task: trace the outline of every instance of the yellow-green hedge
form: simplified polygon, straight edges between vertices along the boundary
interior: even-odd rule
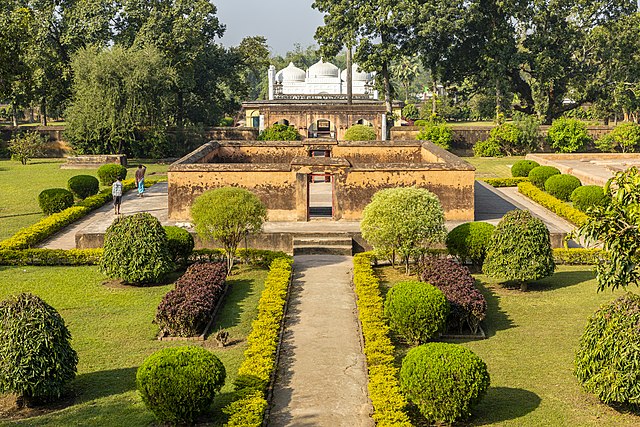
[[[397,369],[394,365],[394,348],[389,336],[389,329],[383,317],[383,302],[379,289],[379,282],[371,266],[373,255],[369,253],[361,253],[354,256],[354,282],[360,321],[364,338],[364,351],[367,362],[369,380],[368,384],[369,394],[374,409],[373,418],[379,427],[395,426],[400,427],[404,426],[409,427],[411,424],[405,410],[407,403],[401,391],[397,376]]]
[[[293,260],[289,258],[275,258],[270,266],[270,270],[265,281],[265,287],[258,304],[258,315],[252,326],[252,330],[247,338],[248,347],[245,351],[245,358],[238,371],[238,379],[236,383],[236,391],[240,398],[227,406],[223,411],[229,415],[228,426],[233,427],[258,427],[262,425],[264,414],[267,404],[265,393],[272,374],[275,369],[275,361],[281,323],[284,316],[284,311]]]
[[[11,237],[0,242],[0,250],[17,250],[30,248],[38,244],[68,225],[83,217],[93,210],[103,205],[112,199],[111,190],[104,190],[103,192],[85,199],[76,205],[59,212],[46,217],[32,225],[21,229]],[[135,188],[135,184],[133,180],[127,180],[123,182],[123,192]],[[149,180],[149,186],[159,182],[158,180]]]
[[[36,249],[12,250],[0,250],[0,265],[23,265],[46,266],[53,266],[64,265],[68,266],[81,265],[94,265],[98,264],[103,252],[103,248],[95,249],[73,249],[69,250],[55,249],[44,249],[38,248]]]
[[[559,265],[594,265],[598,263],[607,256],[605,251],[601,249],[571,248],[554,248],[553,253],[555,263]]]
[[[523,182],[517,185],[520,193],[528,197],[537,203],[543,206],[572,223],[578,226],[582,225],[588,218],[586,214],[543,191],[538,188],[530,182]]]
[[[529,179],[526,177],[507,177],[503,178],[490,178],[482,179],[482,181],[496,188],[501,187],[515,187],[519,184],[523,182],[529,182]]]

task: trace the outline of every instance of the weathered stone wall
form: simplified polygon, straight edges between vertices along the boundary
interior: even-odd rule
[[[308,152],[300,142],[290,142],[284,141],[280,142],[262,141],[249,141],[246,143],[240,144],[236,142],[221,142],[219,151],[216,157],[210,162],[223,163],[281,163],[288,164],[294,157],[307,156]]]
[[[306,221],[309,192],[308,176],[313,173],[324,173],[333,175],[333,219],[358,220],[374,193],[381,189],[402,186],[416,186],[426,188],[438,195],[444,207],[447,220],[473,220],[474,210],[474,167],[430,142],[405,141],[394,144],[379,142],[355,142],[326,145],[332,152],[332,157],[309,157],[308,150],[315,147],[304,142],[288,143],[261,147],[252,142],[243,144],[209,142],[169,167],[169,218],[178,221],[190,221],[190,207],[196,197],[208,189],[230,186],[238,186],[254,192],[267,206],[270,221]],[[239,160],[234,151],[249,159],[244,163],[220,163],[221,159]],[[252,163],[252,155],[268,161],[277,156],[278,163]]]
[[[352,168],[348,174],[336,176],[335,197],[338,203],[342,219],[351,220],[361,219],[364,207],[370,202],[373,195],[379,190],[402,186],[415,186],[428,189],[437,195],[443,205],[446,220],[474,221],[474,171],[455,171],[421,168],[414,166],[417,170],[409,170],[407,166],[398,165],[395,168],[391,165],[384,166]]]
[[[233,186],[245,188],[258,196],[267,207],[269,211],[269,221],[296,221],[296,198],[295,175],[292,174],[288,165],[276,164],[251,165],[235,164],[206,164],[204,165],[187,165],[196,167],[183,168],[175,167],[168,172],[168,193],[169,219],[179,221],[187,221],[191,219],[190,208],[196,197],[210,189]]]
[[[257,139],[259,132],[258,128],[248,127],[213,127],[206,130],[206,136],[207,140],[228,141],[253,141]]]

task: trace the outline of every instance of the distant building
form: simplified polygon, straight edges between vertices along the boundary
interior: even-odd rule
[[[243,103],[246,126],[254,127],[260,130],[277,123],[294,126],[303,138],[325,138],[342,140],[347,129],[357,123],[374,127],[378,139],[386,140],[387,120],[384,103],[378,99],[378,93],[374,88],[375,73],[361,71],[355,63],[352,68],[352,88],[353,100],[352,104],[347,104],[347,70],[341,70],[335,65],[321,59],[305,71],[291,63],[284,69],[277,71],[273,65],[268,68],[268,100],[247,102]],[[394,115],[400,118],[402,104],[394,101]]]

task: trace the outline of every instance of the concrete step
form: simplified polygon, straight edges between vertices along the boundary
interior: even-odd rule
[[[333,245],[329,246],[315,245],[294,245],[293,250],[293,255],[339,255],[352,256],[352,244],[349,245]]]
[[[337,236],[333,237],[323,237],[313,236],[309,237],[295,236],[293,242],[294,247],[300,245],[310,245],[329,246],[352,245],[352,238],[348,237]]]

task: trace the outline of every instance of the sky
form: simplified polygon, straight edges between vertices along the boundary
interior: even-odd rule
[[[315,44],[313,37],[316,28],[323,24],[322,14],[311,7],[313,0],[213,0],[218,10],[217,15],[221,23],[226,25],[225,34],[221,41],[224,46],[237,46],[244,37],[259,35],[265,36],[273,54],[282,55],[293,49],[295,42],[304,47]]]

